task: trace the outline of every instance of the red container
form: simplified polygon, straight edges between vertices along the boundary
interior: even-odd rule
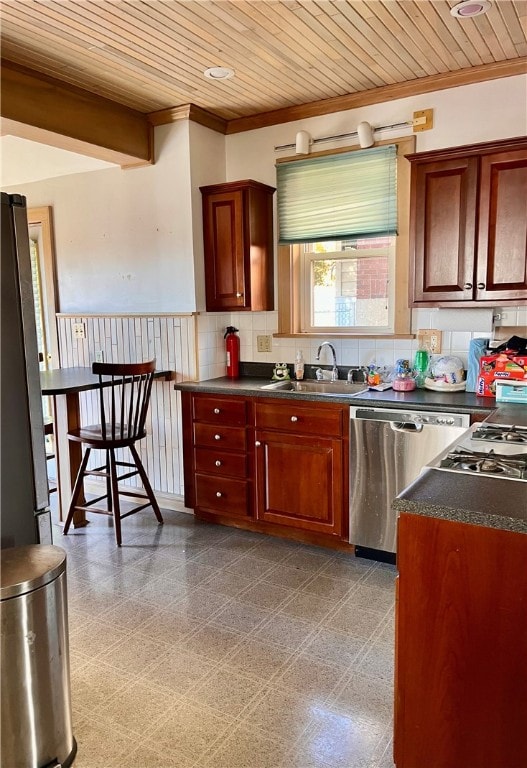
[[[235,327],[230,326],[226,328],[224,336],[226,343],[227,367],[227,376],[231,378],[239,378],[240,338],[235,334],[239,331]]]

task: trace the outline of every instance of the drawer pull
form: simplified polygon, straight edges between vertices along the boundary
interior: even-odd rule
[[[256,441],[255,443],[255,447],[259,447],[261,446],[261,442],[260,441]]]
[[[219,440],[221,439],[221,435],[219,434],[215,434],[214,437],[215,440]]]
[[[480,282],[480,283],[477,284],[477,288],[481,290],[486,288],[485,283]]]
[[[464,284],[464,289],[467,290],[473,289],[471,288],[473,287],[472,283],[468,282]]]
[[[220,498],[223,495],[222,492],[218,491],[216,493],[216,497]]]
[[[236,295],[237,298],[241,298],[243,297],[243,293],[241,292],[237,292]]]
[[[296,422],[298,421],[298,417],[296,416],[291,416],[291,422]]]
[[[218,408],[214,408],[213,411],[214,414],[220,414],[220,409]]]
[[[222,463],[220,460],[216,460],[215,462],[215,466],[218,467],[219,467],[223,464]]]

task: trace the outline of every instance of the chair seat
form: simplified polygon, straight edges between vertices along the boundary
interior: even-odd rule
[[[115,437],[112,437],[112,428],[111,424],[106,424],[106,437],[103,437],[102,424],[95,424],[81,427],[68,432],[68,439],[88,444],[93,447],[115,448],[127,446],[146,436],[146,431],[139,435],[129,436],[128,424],[123,425],[123,429],[118,425],[115,426]]]

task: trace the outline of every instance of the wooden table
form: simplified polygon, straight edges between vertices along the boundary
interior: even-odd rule
[[[81,426],[79,393],[100,388],[99,376],[92,373],[92,369],[88,367],[75,367],[42,371],[40,375],[42,395],[53,397],[54,422],[55,426],[55,441],[58,479],[59,515],[60,522],[64,522],[75,481],[82,459],[82,446],[80,442],[67,440],[67,432]],[[80,510],[74,514],[73,522],[74,528],[86,526],[87,522],[84,511]],[[156,371],[154,376],[169,381],[175,376],[173,371]],[[80,503],[85,503],[81,498]]]

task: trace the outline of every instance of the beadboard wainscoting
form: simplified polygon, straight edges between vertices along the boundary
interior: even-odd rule
[[[72,315],[59,313],[57,317],[61,367],[91,366],[96,359],[106,362],[137,362],[155,358],[157,369],[174,371],[176,381],[196,379],[197,369],[196,346],[196,317],[191,314],[166,315]],[[164,505],[171,506],[171,496],[176,507],[180,509],[183,492],[183,470],[180,393],[175,391],[171,381],[154,381],[147,423],[147,438],[138,442],[137,446],[151,483]],[[99,411],[97,391],[79,393],[82,424],[97,423]],[[123,482],[134,487],[140,487],[140,480],[136,477]],[[77,325],[83,326],[84,339],[74,335]],[[96,455],[92,466],[96,466],[101,457]]]

